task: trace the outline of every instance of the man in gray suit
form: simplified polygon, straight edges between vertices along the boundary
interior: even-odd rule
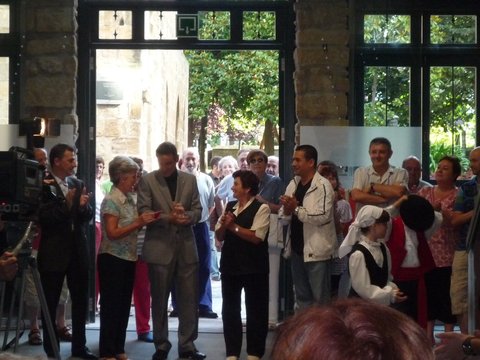
[[[178,154],[176,148],[172,143],[164,142],[157,147],[156,154],[159,164],[159,170],[150,173],[142,177],[138,187],[138,213],[155,212],[160,220],[147,227],[143,249],[143,258],[148,264],[151,287],[152,305],[153,334],[156,350],[151,360],[162,360],[167,359],[171,344],[168,339],[168,297],[173,283],[175,284],[179,317],[178,342],[178,350],[180,359],[200,360],[207,357],[196,349],[194,342],[198,334],[198,255],[192,226],[200,220],[202,210],[195,176],[184,172],[177,171]]]

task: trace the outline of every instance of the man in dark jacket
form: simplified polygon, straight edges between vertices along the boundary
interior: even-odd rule
[[[55,314],[65,275],[72,300],[72,356],[87,359],[97,359],[86,346],[85,327],[88,298],[88,254],[86,232],[85,226],[93,216],[93,211],[83,182],[73,176],[77,165],[75,151],[71,146],[64,144],[57,144],[50,151],[49,160],[51,168],[49,176],[45,178],[42,203],[39,210],[39,219],[42,235],[38,255],[38,267],[48,307],[50,318],[55,320]],[[44,326],[44,348],[49,358],[54,356],[48,332]],[[43,313],[41,321],[45,324]]]

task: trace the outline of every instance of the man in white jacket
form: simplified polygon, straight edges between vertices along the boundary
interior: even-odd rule
[[[281,221],[289,225],[289,232],[286,243],[285,254],[291,256],[291,264],[292,276],[295,292],[297,309],[301,309],[316,303],[323,304],[330,300],[330,287],[331,265],[335,247],[336,235],[333,217],[334,209],[334,191],[329,181],[316,172],[318,154],[316,150],[312,145],[301,145],[296,148],[292,161],[292,166],[295,177],[289,184],[280,201],[282,205],[278,215]]]

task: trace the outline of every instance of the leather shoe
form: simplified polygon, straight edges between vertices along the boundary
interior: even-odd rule
[[[84,359],[90,359],[95,360],[99,358],[91,352],[86,346],[82,351],[76,352],[72,352],[72,357],[74,357]]]
[[[199,317],[201,318],[205,318],[214,319],[218,318],[218,314],[214,312],[211,310],[199,310]]]
[[[152,360],[166,360],[168,356],[168,352],[164,350],[159,349],[158,348],[152,357]]]
[[[146,342],[149,343],[153,343],[153,336],[152,332],[146,332],[148,333],[143,333],[138,335],[138,341]]]
[[[206,355],[196,350],[194,351],[184,352],[179,354],[179,359],[186,360],[202,360],[206,358]]]
[[[57,335],[59,340],[65,342],[72,342],[72,336],[71,329],[68,327],[66,326],[60,329],[57,329]]]

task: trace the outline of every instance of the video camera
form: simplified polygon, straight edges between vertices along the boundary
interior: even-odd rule
[[[13,147],[6,151],[0,152],[0,212],[2,220],[15,221],[28,221],[33,220],[39,206],[42,192],[42,171],[39,167],[38,161],[34,161],[33,152],[29,150],[17,147]]]

